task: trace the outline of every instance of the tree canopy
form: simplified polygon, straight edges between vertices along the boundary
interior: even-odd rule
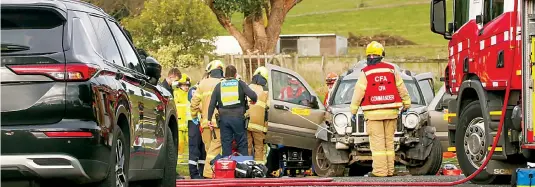
[[[298,3],[302,0],[206,0],[206,2],[216,16],[218,21],[239,43],[244,53],[266,53],[270,54],[274,52],[286,14]],[[232,23],[230,18],[236,13],[243,15],[243,27],[242,31],[238,30]]]
[[[147,0],[144,4],[144,8],[138,16],[123,18],[122,23],[131,32],[135,44],[140,48],[146,49],[156,57],[164,67],[172,67],[176,66],[183,67],[188,67],[200,63],[200,57],[205,54],[212,51],[215,47],[210,43],[217,34],[217,24],[213,19],[212,14],[209,8],[205,6],[201,0]]]

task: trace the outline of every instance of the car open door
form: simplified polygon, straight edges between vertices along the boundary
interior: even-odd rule
[[[312,150],[316,140],[315,134],[318,127],[324,120],[325,108],[312,88],[300,75],[288,69],[269,64],[266,66],[270,72],[270,76],[268,81],[270,94],[269,99],[270,104],[268,118],[269,126],[266,141],[270,143]]]
[[[429,72],[425,73],[422,73],[415,76],[414,76],[418,82],[418,84],[424,97],[426,106],[429,106],[435,96],[434,87],[433,74]]]

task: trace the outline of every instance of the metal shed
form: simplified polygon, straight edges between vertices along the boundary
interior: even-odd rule
[[[334,34],[294,34],[292,35],[280,35],[280,38],[277,44],[276,51],[278,53],[296,53],[301,56],[314,56],[331,55],[335,56],[342,55],[346,55],[348,50],[348,45],[347,38]]]

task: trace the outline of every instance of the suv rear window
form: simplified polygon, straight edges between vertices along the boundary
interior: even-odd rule
[[[3,9],[1,11],[1,34],[2,54],[25,54],[48,53],[59,52],[63,50],[62,41],[64,19],[51,10],[27,9]]]

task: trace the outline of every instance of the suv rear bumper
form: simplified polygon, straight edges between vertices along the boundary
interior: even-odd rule
[[[48,155],[0,155],[2,172],[5,176],[6,172],[9,177],[19,178],[15,175],[22,175],[18,177],[21,177],[55,178],[63,178],[81,182],[90,180],[90,178],[84,170],[80,162],[75,158],[67,155],[55,154]]]
[[[55,124],[37,125],[9,126],[2,126],[1,133],[1,139],[2,149],[0,157],[1,163],[2,181],[7,180],[11,181],[41,179],[66,180],[80,184],[101,181],[107,176],[109,168],[108,160],[110,159],[111,147],[108,142],[109,134],[103,134],[99,127],[96,123],[91,121],[71,120],[63,120]],[[48,137],[43,132],[74,132],[78,131],[91,132],[92,137]]]
[[[79,184],[100,181],[104,179],[107,173],[108,164],[97,161],[79,160],[71,156],[60,154],[45,154],[41,155],[0,155],[1,164],[2,180],[20,180],[43,179],[65,179]],[[88,170],[83,168],[92,168]]]

